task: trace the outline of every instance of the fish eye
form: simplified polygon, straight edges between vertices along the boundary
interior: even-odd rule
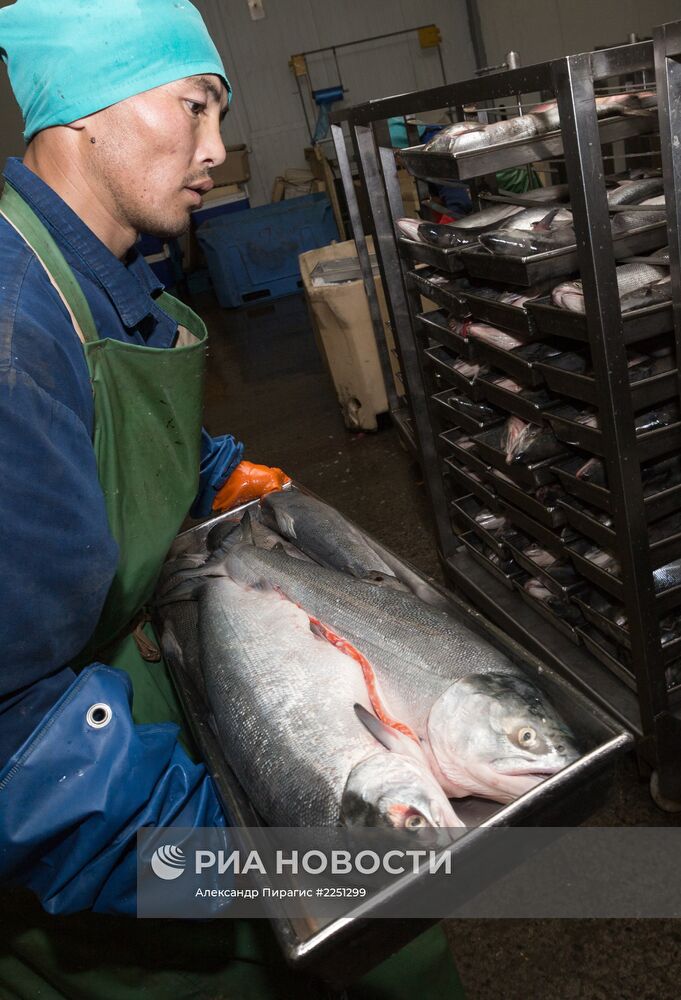
[[[405,818],[405,829],[412,830],[416,830],[424,828],[429,825],[426,819],[421,813],[415,813]]]
[[[526,747],[531,748],[537,743],[537,734],[534,728],[527,726],[521,728],[518,732],[517,736],[518,742],[521,747]]]

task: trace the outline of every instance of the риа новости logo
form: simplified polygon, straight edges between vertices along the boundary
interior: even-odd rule
[[[185,868],[186,862],[183,851],[179,848],[172,845],[163,845],[155,850],[151,859],[151,867],[155,875],[160,878],[166,880],[172,880],[178,878],[183,872]]]

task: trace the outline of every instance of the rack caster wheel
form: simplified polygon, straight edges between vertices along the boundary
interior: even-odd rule
[[[677,813],[681,812],[681,802],[666,798],[660,793],[658,779],[658,771],[653,771],[650,780],[650,794],[655,804],[663,811],[669,813]]]

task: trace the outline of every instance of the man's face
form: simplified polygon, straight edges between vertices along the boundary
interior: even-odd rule
[[[188,229],[191,210],[201,205],[201,194],[213,187],[208,171],[225,160],[225,151],[220,132],[220,123],[227,109],[227,92],[223,82],[216,74],[185,78],[130,98],[93,115],[89,123],[89,134],[95,139],[87,161],[113,212],[122,224],[160,238],[174,238]]]

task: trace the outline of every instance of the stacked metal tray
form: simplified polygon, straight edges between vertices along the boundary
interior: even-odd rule
[[[618,540],[612,521],[612,500],[598,464],[606,449],[598,415],[599,387],[591,366],[586,316],[551,305],[550,288],[577,270],[576,247],[525,258],[502,258],[475,246],[456,251],[427,247],[402,238],[399,249],[406,266],[406,283],[423,307],[415,313],[415,328],[432,423],[437,433],[442,478],[448,499],[451,525],[466,554],[574,643],[579,644],[633,689],[637,682],[626,628],[618,627],[597,609],[611,606],[615,620],[622,618],[623,586],[617,563]],[[633,358],[629,384],[634,409],[646,428],[647,413],[672,405],[679,381],[672,349],[672,309],[667,303],[623,314],[623,338]],[[650,524],[652,568],[664,576],[668,564],[681,557],[681,464],[666,477],[654,471],[681,449],[681,412],[663,425],[644,430],[637,436],[638,458],[651,473],[645,501]],[[681,564],[677,583],[659,586],[656,600],[660,618],[679,616],[679,637],[666,642],[665,663],[681,662]],[[616,259],[653,250],[666,240],[664,222],[635,230],[613,240]],[[515,461],[508,440],[510,419],[541,427],[542,457],[527,461]],[[419,176],[431,175],[442,156],[406,150],[405,163],[418,165]],[[534,286],[523,307],[495,297],[502,290],[524,295]],[[681,695],[680,670],[669,674],[670,688]],[[452,159],[454,171],[467,168],[462,157]],[[583,469],[591,461],[596,474],[584,477]]]

